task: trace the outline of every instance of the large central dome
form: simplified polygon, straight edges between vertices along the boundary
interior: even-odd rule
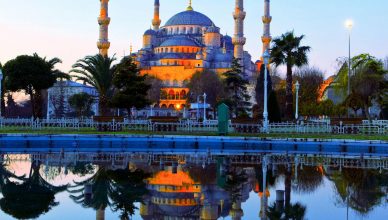
[[[170,18],[165,25],[166,26],[185,25],[193,25],[206,26],[210,26],[214,23],[207,16],[201,13],[192,10],[188,10],[179,13]]]

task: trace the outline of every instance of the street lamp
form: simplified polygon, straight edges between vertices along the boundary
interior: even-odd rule
[[[2,84],[3,74],[1,70],[0,71],[0,119],[2,117],[2,113],[1,111],[2,105],[1,107],[2,103],[1,101],[2,95]]]
[[[295,114],[295,118],[297,121],[299,117],[298,112],[298,107],[299,93],[300,85],[298,81],[297,80],[295,84],[296,92],[296,107]]]
[[[349,97],[350,93],[350,85],[351,67],[351,31],[353,27],[353,21],[349,19],[345,21],[345,26],[349,31],[348,49],[348,83],[347,94]]]
[[[264,101],[263,122],[263,132],[267,132],[268,134],[268,105],[267,107],[268,100],[267,102],[268,97],[266,96],[268,96],[267,92],[268,92],[267,88],[268,84],[267,78],[268,72],[267,66],[269,62],[270,56],[270,55],[267,48],[264,53],[263,55],[264,65],[265,70],[264,73]]]
[[[204,107],[203,105],[204,111],[204,116],[203,121],[204,123],[207,119],[206,118],[206,98],[207,96],[205,92],[203,96],[204,98]]]

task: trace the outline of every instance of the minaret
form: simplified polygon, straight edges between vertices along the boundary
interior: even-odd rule
[[[98,18],[98,22],[100,27],[99,38],[99,42],[98,40],[97,46],[99,50],[100,55],[107,56],[108,56],[108,50],[110,46],[110,43],[108,39],[108,27],[110,23],[110,19],[108,16],[108,4],[109,0],[100,0],[101,5],[100,12],[100,17]]]
[[[246,38],[244,36],[244,21],[246,14],[244,10],[243,4],[243,0],[236,0],[235,13],[234,11],[233,15],[235,22],[235,27],[233,40],[234,48],[234,57],[238,59],[241,59],[239,64],[242,64],[243,60],[244,49],[243,46],[244,46],[246,42]]]
[[[159,0],[155,0],[154,5],[154,16],[152,21],[153,29],[154,31],[158,31],[161,23],[159,9],[160,9],[160,5]]]
[[[264,15],[262,18],[263,23],[264,25],[264,29],[262,38],[263,46],[263,54],[265,50],[270,49],[270,43],[272,39],[270,32],[270,24],[272,20],[272,18],[270,15],[270,0],[264,0]]]

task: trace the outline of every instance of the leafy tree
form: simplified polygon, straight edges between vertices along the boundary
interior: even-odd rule
[[[350,108],[354,111],[354,115],[356,115],[358,110],[362,108],[363,107],[363,103],[360,96],[359,96],[355,94],[349,94],[351,95],[347,96],[344,102],[345,105]]]
[[[6,92],[4,84],[5,78],[5,76],[3,72],[2,72],[3,68],[2,64],[1,63],[0,61],[0,71],[1,71],[3,75],[3,78],[1,82],[0,81],[1,85],[1,89],[0,94],[1,92],[0,101],[0,107],[1,105],[0,113],[0,117],[1,117],[3,113],[4,115],[5,109],[5,102],[4,97]]]
[[[321,102],[318,105],[318,115],[321,115],[330,116],[334,115],[334,105],[333,101],[329,100],[325,100]]]
[[[268,102],[268,118],[270,122],[274,122],[276,123],[281,122],[281,115],[276,92],[273,90],[269,93]]]
[[[338,193],[337,192],[338,198],[337,199],[339,204],[348,205],[352,209],[356,211],[362,215],[366,215],[373,210],[373,208],[378,206],[382,204],[385,195],[383,187],[386,186],[387,179],[387,175],[386,171],[380,174],[378,170],[359,169],[347,168],[342,170],[342,172],[338,171],[333,172],[328,178],[334,182],[334,187]]]
[[[25,55],[19,56],[14,59],[9,61],[5,64],[3,69],[6,74],[5,85],[6,89],[13,92],[22,91],[29,95],[32,105],[32,112],[34,117],[43,117],[43,103],[42,94],[43,90],[47,89],[53,85],[56,81],[58,77],[62,75],[63,73],[55,69],[54,69],[56,64],[62,62],[57,57],[47,61],[46,58],[42,58],[35,54],[33,56]]]
[[[141,76],[139,70],[137,66],[130,57],[124,57],[121,61],[117,66],[112,82],[115,87],[115,92],[112,98],[111,102],[111,106],[118,108],[124,108],[128,111],[128,115],[131,116],[131,108],[143,108],[151,103],[147,98],[148,92],[150,88],[150,85],[146,83],[146,75]]]
[[[86,93],[82,92],[82,93],[72,95],[68,100],[69,105],[76,111],[77,117],[88,116],[90,116],[91,110],[92,105],[94,101],[94,98],[90,95]]]
[[[217,105],[217,103],[225,98],[224,86],[221,79],[216,73],[208,71],[204,71],[202,72],[196,72],[192,77],[187,85],[191,93],[189,97],[189,102],[197,102],[196,97],[205,93],[206,93],[207,97],[207,101],[214,109]]]
[[[362,54],[353,58],[353,64],[354,74],[351,78],[351,95],[354,97],[358,97],[360,102],[362,103],[362,107],[368,119],[371,120],[368,109],[372,104],[372,100],[377,100],[385,93],[386,87],[386,83],[384,79],[384,74],[388,73],[383,67],[383,63],[375,58],[367,54]]]
[[[75,182],[75,185],[70,187],[70,197],[74,202],[83,206],[84,207],[92,208],[98,212],[105,209],[109,206],[114,212],[121,210],[121,217],[127,220],[129,215],[133,215],[136,208],[134,203],[143,201],[143,196],[148,192],[144,180],[149,177],[149,174],[139,170],[131,171],[127,169],[125,170],[110,170],[105,167],[100,167],[94,175],[87,179],[81,182]],[[86,185],[91,185],[92,190],[92,194],[91,198],[87,198],[83,193]]]
[[[287,69],[286,86],[286,117],[289,119],[293,118],[293,95],[292,90],[293,86],[292,73],[293,75],[292,68],[295,66],[299,67],[304,65],[308,63],[307,52],[311,51],[309,46],[301,46],[301,42],[304,38],[304,35],[298,36],[300,37],[294,35],[294,32],[288,32],[278,37],[273,40],[273,44],[271,52],[271,62],[275,64],[275,66],[286,65]]]
[[[299,69],[295,72],[295,79],[300,83],[299,96],[300,105],[309,104],[316,104],[318,101],[320,95],[319,90],[322,84],[324,79],[324,75],[322,71],[318,68],[305,66]]]
[[[268,218],[272,220],[304,220],[305,218],[306,211],[306,207],[300,203],[298,202],[294,204],[291,204],[283,210],[278,210],[275,203],[272,205],[268,207]]]
[[[150,87],[147,94],[147,98],[151,103],[155,104],[159,104],[159,102],[161,98],[161,93],[163,85],[163,81],[153,76],[148,75],[145,81]]]
[[[250,97],[247,90],[247,85],[250,83],[243,77],[242,67],[239,63],[239,59],[234,58],[232,62],[231,70],[227,71],[228,72],[223,73],[227,93],[226,97],[230,100],[231,106],[230,106],[236,117],[238,117],[241,115],[245,115],[249,109],[249,105],[250,105],[249,101]]]
[[[18,219],[25,219],[38,218],[41,214],[46,213],[59,204],[58,202],[55,202],[55,194],[64,191],[67,187],[66,185],[60,186],[54,186],[49,183],[42,178],[39,172],[40,163],[36,161],[31,163],[31,169],[29,177],[24,182],[20,183],[21,184],[9,181],[4,185],[2,187],[3,198],[0,201],[0,207],[5,213],[9,214]]]
[[[73,65],[72,73],[76,73],[72,76],[79,80],[80,80],[95,87],[99,94],[99,115],[103,116],[109,113],[108,103],[111,96],[112,96],[113,90],[112,88],[115,69],[111,64],[116,60],[115,57],[109,57],[98,54],[93,56],[87,56],[83,59],[78,60],[76,64]]]

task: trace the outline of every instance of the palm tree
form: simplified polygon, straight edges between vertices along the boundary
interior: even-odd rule
[[[293,109],[293,105],[292,82],[293,84],[292,75],[292,68],[295,66],[300,67],[308,63],[308,59],[307,54],[310,50],[310,46],[301,46],[301,42],[305,35],[295,36],[293,31],[281,35],[273,40],[273,45],[271,51],[271,62],[274,63],[276,67],[282,65],[286,65],[287,69],[286,86],[286,115],[290,120],[292,117]]]
[[[298,202],[294,204],[291,204],[283,210],[278,210],[275,203],[268,208],[268,214],[269,219],[286,220],[301,220],[305,219],[306,210],[305,206]]]
[[[36,161],[31,163],[31,168],[29,176],[23,183],[19,183],[8,181],[2,186],[2,191],[3,197],[0,201],[0,207],[5,213],[9,214],[18,219],[25,219],[38,218],[41,214],[46,213],[51,210],[51,208],[56,206],[60,203],[55,202],[55,194],[66,190],[67,186],[54,186],[52,185],[42,178],[39,172],[40,167],[40,163]]]
[[[116,60],[114,56],[112,58],[98,54],[93,56],[87,56],[83,59],[78,60],[76,64],[73,65],[72,73],[77,73],[76,75],[72,75],[78,80],[80,80],[91,85],[96,88],[99,94],[99,115],[106,115],[108,112],[108,100],[112,93],[112,84],[115,68],[112,64]]]
[[[96,212],[96,218],[98,215],[98,219],[104,219],[105,209],[109,206],[114,212],[121,211],[120,215],[122,219],[129,219],[129,216],[134,214],[136,208],[134,203],[143,201],[142,197],[148,192],[144,180],[149,177],[149,174],[141,170],[129,171],[131,170],[110,170],[102,165],[95,174],[89,178],[81,182],[75,182],[75,185],[71,187],[70,194],[70,198],[76,203],[81,205],[86,208],[93,208]],[[84,193],[87,186],[91,187],[91,197]]]

